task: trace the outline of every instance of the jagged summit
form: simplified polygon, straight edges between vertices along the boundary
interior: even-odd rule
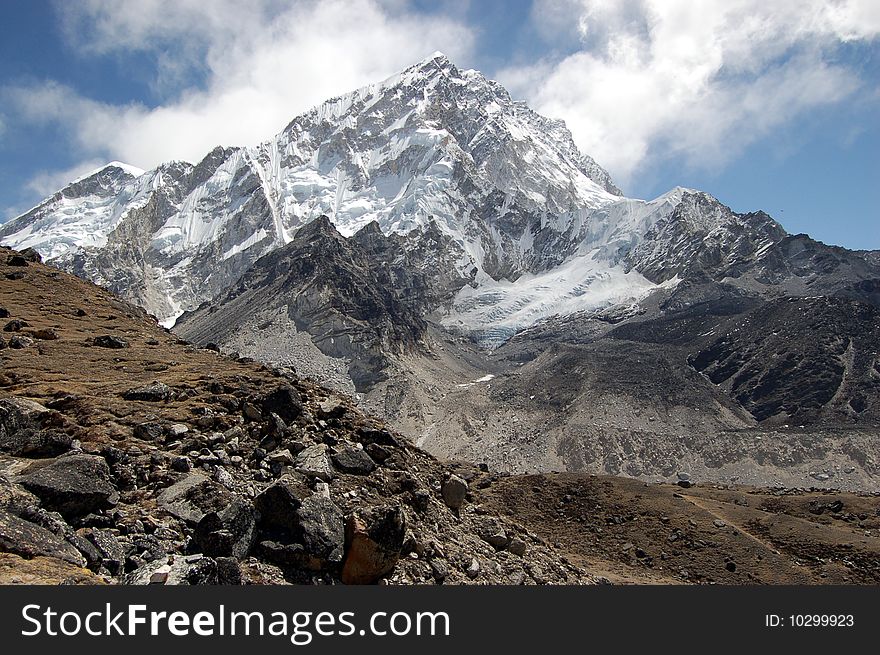
[[[117,162],[64,189],[0,229],[0,241],[15,247],[34,247],[45,257],[140,304],[171,326],[179,315],[221,295],[261,257],[291,242],[298,230],[324,215],[345,238],[373,223],[383,235],[413,235],[406,248],[439,247],[443,252],[418,259],[444,282],[468,281],[451,295],[432,296],[444,327],[473,334],[490,346],[547,317],[636,301],[663,283],[673,283],[698,254],[711,266],[733,262],[726,249],[735,247],[737,263],[764,252],[784,234],[759,220],[746,224],[712,197],[679,187],[652,201],[624,198],[606,171],[576,146],[564,122],[540,116],[478,71],[460,69],[442,53],[436,53],[390,78],[326,101],[292,120],[278,135],[254,147],[212,149],[199,163],[169,162],[145,173]],[[715,247],[700,246],[710,236]]]

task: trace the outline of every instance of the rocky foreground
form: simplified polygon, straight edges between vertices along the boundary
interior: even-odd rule
[[[259,364],[191,346],[159,327],[143,311],[90,284],[42,264],[34,253],[0,249],[0,362],[0,582],[221,583],[496,583],[517,584],[590,582],[592,578],[532,532],[503,517],[490,515],[472,497],[468,482],[478,470],[442,464],[355,409],[349,400],[296,377],[290,370],[269,370]]]
[[[711,488],[685,480],[678,486],[569,474],[562,476],[504,476],[466,464],[439,461],[356,409],[349,399],[297,377],[291,369],[270,370],[260,364],[191,345],[158,326],[152,317],[91,284],[42,264],[35,252],[0,252],[0,583],[246,584],[287,583],[480,584],[874,582],[880,551],[880,504],[877,497],[832,492]]]

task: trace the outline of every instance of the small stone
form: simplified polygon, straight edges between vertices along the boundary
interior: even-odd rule
[[[13,349],[24,349],[29,347],[33,345],[35,341],[31,338],[23,335],[15,335],[10,339],[9,343],[9,347]]]
[[[677,479],[680,481],[690,481],[691,477],[689,473],[685,472],[678,472],[677,475]]]
[[[393,453],[390,448],[374,443],[368,443],[364,449],[374,461],[381,463],[386,461],[391,457]]]
[[[727,525],[724,521],[719,519],[715,519],[712,524],[717,528],[723,528]]]
[[[135,426],[133,430],[133,437],[146,441],[155,441],[161,439],[164,433],[163,425],[156,423],[143,423]]]
[[[272,452],[267,457],[270,463],[279,465],[280,466],[286,466],[293,465],[294,461],[294,457],[288,449],[280,449]]]
[[[156,402],[167,401],[172,397],[173,393],[172,389],[166,384],[159,382],[153,382],[152,384],[142,387],[130,389],[122,394],[123,398],[127,400],[136,401]]]
[[[3,328],[3,332],[18,332],[26,327],[30,327],[29,323],[23,320],[19,319],[13,319],[7,323]]]
[[[93,342],[95,346],[112,349],[121,349],[129,347],[128,342],[123,338],[113,335],[102,335],[95,338]]]
[[[323,444],[316,444],[301,451],[297,457],[295,463],[296,470],[304,475],[322,480],[328,482],[334,477],[333,468],[327,453],[327,446]]]
[[[479,561],[474,557],[472,557],[468,566],[465,571],[467,576],[471,579],[476,579],[480,575],[481,569]]]
[[[357,475],[366,475],[371,473],[376,469],[376,465],[373,459],[363,450],[348,446],[344,446],[332,455],[332,461],[338,469],[346,473]]]
[[[525,542],[517,538],[512,538],[509,543],[507,547],[508,552],[521,557],[526,554],[527,546]]]
[[[31,332],[33,337],[39,340],[57,340],[58,336],[57,332],[51,328],[44,328],[42,329],[38,329]]]
[[[243,405],[242,411],[245,417],[246,418],[251,421],[258,421],[262,420],[262,413],[258,407],[251,403],[247,402]]]
[[[453,474],[444,482],[441,488],[441,494],[445,504],[452,509],[460,509],[464,504],[468,490],[468,483],[458,476]]]
[[[449,574],[448,566],[440,560],[432,559],[430,562],[430,567],[435,581],[441,582],[447,578]]]

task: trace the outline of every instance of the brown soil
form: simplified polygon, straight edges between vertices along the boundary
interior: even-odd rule
[[[688,489],[670,485],[647,484],[633,479],[567,473],[501,478],[478,492],[486,510],[512,517],[568,554],[570,561],[615,583],[822,584],[877,584],[880,580],[880,498],[835,492],[778,490],[696,485]]]

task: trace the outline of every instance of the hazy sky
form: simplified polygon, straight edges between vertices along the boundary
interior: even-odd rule
[[[440,49],[461,67],[478,68],[545,115],[565,119],[581,149],[607,168],[628,196],[654,197],[677,184],[706,190],[737,211],[766,210],[789,230],[853,248],[880,248],[880,2],[876,0],[541,0],[520,3],[507,0],[324,0],[320,2],[267,0],[58,0],[4,0],[0,40],[0,221],[21,213],[78,175],[113,159],[147,169],[169,159],[198,160],[215,145],[252,145],[280,131],[292,117],[327,98],[387,77]]]

